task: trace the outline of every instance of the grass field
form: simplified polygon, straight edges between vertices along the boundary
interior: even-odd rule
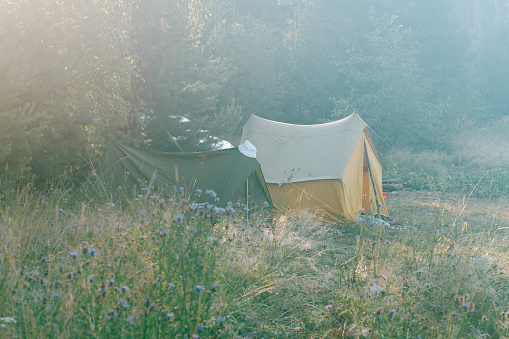
[[[458,173],[449,173],[445,181],[442,177],[426,178],[406,171],[407,189],[392,195],[387,202],[393,221],[385,226],[348,222],[337,225],[324,225],[308,214],[279,214],[271,221],[266,211],[237,208],[235,213],[205,217],[188,206],[193,194],[126,194],[120,198],[94,197],[90,184],[79,187],[61,185],[48,191],[38,191],[29,184],[5,181],[0,182],[0,338],[77,338],[81,337],[114,338],[335,338],[339,337],[394,338],[509,338],[509,200],[503,190],[488,180],[476,181]],[[490,172],[495,181],[506,177]],[[482,189],[492,194],[475,194]],[[393,170],[391,176],[404,175]]]

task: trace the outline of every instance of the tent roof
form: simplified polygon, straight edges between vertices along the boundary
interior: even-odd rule
[[[236,148],[205,152],[187,152],[179,153],[144,150],[121,144],[113,143],[101,159],[100,165],[103,178],[109,188],[115,189],[119,186],[140,186],[146,179],[149,183],[155,172],[154,186],[159,188],[184,187],[191,193],[196,189],[213,190],[221,199],[220,205],[224,205],[229,201],[233,202],[246,197],[246,183],[248,179],[250,203],[266,201],[272,205],[259,164],[256,159],[244,155]]]
[[[244,126],[241,143],[248,139],[257,148],[258,152],[257,159],[263,167],[264,176],[267,183],[284,183],[290,181],[294,182],[327,179],[341,179],[351,154],[359,138],[367,127],[366,123],[355,113],[345,118],[337,121],[322,124],[310,125],[297,125],[278,122],[265,119],[252,115]]]

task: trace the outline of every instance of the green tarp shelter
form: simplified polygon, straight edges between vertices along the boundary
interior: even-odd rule
[[[206,190],[213,190],[220,199],[216,206],[223,206],[230,202],[234,203],[239,202],[251,205],[266,202],[272,207],[271,199],[260,166],[255,157],[246,156],[236,148],[205,152],[185,152],[179,153],[144,150],[121,144],[113,143],[101,159],[99,169],[107,189],[115,190],[121,187],[147,187],[155,173],[154,184],[155,189],[161,189],[180,190],[182,186],[186,192],[193,195],[192,200],[195,200],[194,193],[197,189],[201,189],[203,193],[196,202],[210,201],[210,197],[205,194]]]

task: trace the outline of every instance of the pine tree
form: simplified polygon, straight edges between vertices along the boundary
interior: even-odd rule
[[[12,170],[17,170],[20,166],[26,169],[34,154],[40,151],[41,141],[44,135],[45,127],[43,123],[46,113],[37,107],[36,103],[25,102],[24,99],[30,87],[36,82],[37,72],[29,66],[27,54],[23,48],[17,45],[8,31],[7,22],[0,24],[0,61],[0,74],[4,74],[0,79],[0,163],[3,168],[6,164]]]

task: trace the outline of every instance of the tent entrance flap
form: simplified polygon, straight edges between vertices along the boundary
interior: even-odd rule
[[[376,214],[379,215],[380,213],[379,196],[372,173],[370,161],[366,144],[364,141],[364,147],[365,153],[364,151],[365,159],[364,157],[363,176],[363,207],[366,211],[371,212],[373,202],[371,198],[371,190],[368,188],[371,188],[374,195],[374,202],[376,209]],[[365,197],[364,195],[365,186],[369,194]],[[365,200],[366,200],[366,207],[364,207]],[[368,181],[367,185],[365,185],[365,181]],[[368,176],[368,178],[365,177]]]

